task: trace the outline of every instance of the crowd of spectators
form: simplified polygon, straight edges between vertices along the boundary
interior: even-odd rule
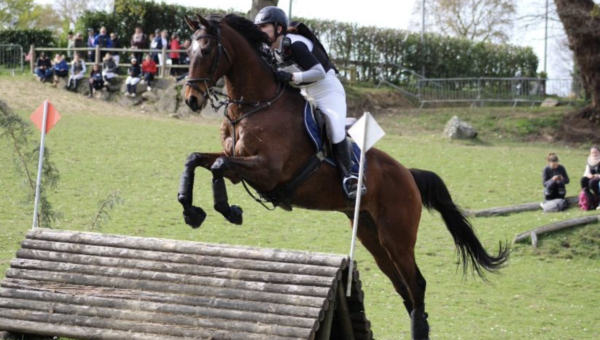
[[[99,90],[109,90],[112,80],[118,76],[118,69],[121,62],[121,57],[127,54],[126,58],[130,65],[127,70],[126,84],[127,88],[126,96],[136,97],[137,93],[137,84],[147,84],[147,92],[152,90],[153,82],[160,67],[168,67],[172,65],[184,65],[189,64],[189,56],[185,52],[189,47],[191,43],[189,39],[181,42],[178,33],[173,33],[170,37],[167,30],[157,30],[147,36],[140,27],[136,27],[129,42],[129,46],[123,46],[122,41],[115,32],[108,34],[106,27],[101,27],[97,34],[93,28],[87,28],[87,41],[85,41],[82,34],[69,32],[67,36],[67,54],[56,54],[52,60],[46,53],[41,53],[36,61],[35,74],[41,82],[52,81],[52,86],[57,87],[62,77],[66,82],[65,88],[69,90],[76,90],[89,69],[89,83],[90,97]],[[102,48],[129,48],[128,52],[112,51],[100,51],[101,64],[96,63],[96,50],[98,46]],[[170,75],[177,77],[185,73],[184,69],[170,67]],[[166,54],[166,58],[163,57],[162,49],[175,50]],[[95,50],[77,51],[76,49],[86,47]],[[143,49],[151,49],[150,54],[146,51],[135,52]]]

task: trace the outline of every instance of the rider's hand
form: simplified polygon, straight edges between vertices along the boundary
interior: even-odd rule
[[[283,71],[278,71],[276,74],[276,78],[281,82],[289,82],[293,80],[293,74]]]

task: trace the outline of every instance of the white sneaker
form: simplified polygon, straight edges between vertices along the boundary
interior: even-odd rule
[[[132,93],[131,96],[132,97],[136,97],[136,93]]]
[[[131,95],[128,93],[126,93],[123,95],[128,97]]]
[[[148,93],[149,92],[153,89],[149,86],[147,88]]]

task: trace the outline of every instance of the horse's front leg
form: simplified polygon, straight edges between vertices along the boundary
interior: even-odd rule
[[[277,172],[273,170],[274,163],[265,164],[264,158],[257,156],[251,156],[249,157],[219,157],[210,168],[213,174],[213,187],[214,209],[220,213],[231,223],[241,225],[243,221],[243,211],[239,206],[233,205],[229,205],[226,187],[223,176],[228,173],[233,173],[240,177],[257,184],[272,183],[277,179],[272,176]]]
[[[206,213],[201,208],[193,206],[193,189],[195,173],[195,169],[200,166],[209,170],[212,165],[217,159],[226,155],[222,153],[193,153],[187,158],[184,166],[184,170],[181,177],[178,195],[178,200],[182,205],[184,210],[183,214],[185,222],[193,228],[197,228],[200,227],[206,217]],[[234,173],[225,173],[224,175],[229,178],[234,182],[240,181]]]

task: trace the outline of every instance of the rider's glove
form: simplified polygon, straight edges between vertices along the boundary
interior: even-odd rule
[[[283,71],[278,71],[276,74],[276,78],[281,82],[289,82],[293,80],[293,76],[291,73]]]

